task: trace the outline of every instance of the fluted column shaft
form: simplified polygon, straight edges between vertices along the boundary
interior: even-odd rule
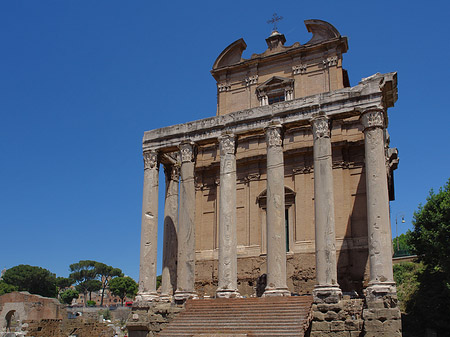
[[[157,251],[158,208],[159,163],[158,160],[158,155],[156,151],[144,151],[144,166],[143,201],[142,211],[141,232],[140,261],[140,266],[139,287],[138,294],[136,298],[137,301],[151,301],[158,298],[156,290],[156,273]]]
[[[371,110],[362,114],[361,121],[364,127],[365,141],[365,163],[367,206],[368,236],[370,271],[369,291],[376,296],[378,292],[382,295],[386,293],[395,293],[395,284],[393,280],[393,275],[391,251],[391,237],[389,217],[389,202],[385,153],[384,130],[384,120],[383,111],[379,110]]]
[[[195,196],[194,173],[194,148],[192,143],[188,142],[182,142],[180,146],[181,168],[179,220],[178,235],[178,252],[177,275],[177,289],[174,296],[175,300],[180,301],[196,297],[195,288],[195,226],[194,222],[195,216]]]
[[[216,294],[217,297],[236,297],[239,295],[237,291],[237,248],[236,227],[237,223],[236,206],[236,167],[235,144],[235,136],[230,134],[225,134],[219,137],[220,157],[220,185],[219,208],[219,245],[218,268],[218,288]]]
[[[315,225],[316,276],[317,282],[314,292],[314,298],[316,302],[320,302],[326,299],[327,302],[335,302],[340,300],[342,294],[337,281],[337,268],[335,238],[335,225],[334,204],[332,160],[331,138],[328,117],[318,115],[311,120],[313,132],[314,183]]]
[[[171,164],[164,167],[165,171],[166,189],[164,215],[164,231],[163,254],[163,262],[161,286],[161,298],[170,298],[174,293],[176,289],[177,279],[176,275],[177,263],[178,239],[177,238],[178,216],[178,200],[179,176],[180,164]]]
[[[284,163],[282,141],[282,126],[278,124],[266,127],[267,161],[267,214],[266,218],[267,232],[267,285],[265,291],[264,296],[289,296],[290,294],[287,288],[286,279],[286,244],[285,221]]]

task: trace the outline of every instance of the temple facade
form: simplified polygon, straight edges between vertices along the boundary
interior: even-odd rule
[[[392,266],[391,230],[389,216],[389,200],[393,199],[393,172],[398,162],[397,149],[389,147],[387,111],[397,100],[397,73],[377,74],[363,79],[352,88],[343,65],[343,55],[348,49],[347,40],[329,23],[318,20],[306,20],[305,24],[312,37],[307,43],[285,46],[286,37],[275,30],[266,40],[269,49],[248,59],[241,58],[246,45],[242,38],[231,44],[215,60],[211,73],[217,82],[217,113],[213,117],[145,132],[143,140],[144,174],[139,291],[136,302],[171,300],[181,302],[189,298],[212,297],[290,296],[294,294],[313,294],[315,302],[339,302],[343,293],[359,294],[368,298],[395,294]],[[164,235],[161,289],[156,289],[157,235]],[[157,233],[158,218],[164,218],[164,233]],[[165,189],[165,200],[158,200],[158,188]],[[159,169],[164,169],[165,181],[159,181]],[[158,205],[164,202],[164,214],[158,214]]]

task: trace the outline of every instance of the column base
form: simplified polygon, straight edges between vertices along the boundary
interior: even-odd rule
[[[369,282],[369,286],[364,291],[365,298],[367,303],[369,307],[376,306],[382,306],[386,308],[393,308],[397,307],[397,295],[395,282],[380,282],[376,283]]]
[[[262,296],[263,297],[272,297],[281,296],[286,297],[291,296],[291,295],[290,291],[286,288],[267,288],[267,286]]]
[[[342,298],[342,292],[338,285],[316,285],[314,290],[313,291],[313,295],[314,303],[338,303]]]
[[[217,289],[216,292],[216,298],[239,298],[241,297],[239,292],[235,289]]]
[[[160,302],[171,302],[173,297],[172,295],[166,294],[160,294],[159,297]]]
[[[137,296],[135,298],[135,302],[156,302],[160,300],[159,294],[155,292],[152,292],[148,293],[143,293],[137,294]]]
[[[176,291],[173,297],[176,303],[182,303],[186,301],[188,299],[198,299],[198,295],[194,292],[184,291]]]

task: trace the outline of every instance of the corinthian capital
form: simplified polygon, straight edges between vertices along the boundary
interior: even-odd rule
[[[275,125],[271,125],[269,126],[265,129],[266,135],[266,141],[267,147],[271,147],[282,146],[282,126],[279,124]]]
[[[222,134],[218,139],[219,141],[220,155],[223,156],[227,154],[234,154],[235,152],[235,136],[232,134]]]
[[[151,150],[143,152],[144,166],[144,170],[147,169],[157,168],[158,160],[158,154],[156,150]]]
[[[194,159],[194,145],[192,142],[186,141],[187,142],[183,142],[179,145],[181,160],[182,163],[187,162],[192,162]]]
[[[181,164],[177,163],[175,164],[169,164],[164,166],[165,175],[171,180],[174,181],[179,181],[180,165]]]
[[[364,128],[364,129],[373,128],[380,127],[378,128],[383,128],[384,126],[384,118],[383,111],[381,110],[370,110],[366,112],[365,112],[361,115],[360,120]]]
[[[327,116],[319,116],[311,119],[311,123],[313,131],[313,134],[314,140],[324,138],[330,138],[330,122]]]

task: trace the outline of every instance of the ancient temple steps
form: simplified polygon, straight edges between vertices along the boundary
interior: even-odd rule
[[[158,336],[213,337],[226,336],[252,337],[261,336],[303,336],[309,324],[312,296],[297,296],[295,297],[273,297],[261,298],[217,299],[187,300],[185,311],[181,312]]]

